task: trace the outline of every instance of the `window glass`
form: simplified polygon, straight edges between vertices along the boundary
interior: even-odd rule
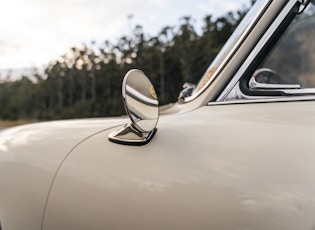
[[[241,39],[241,38],[251,26],[251,25],[255,20],[255,19],[260,13],[268,3],[271,0],[258,0],[247,14],[240,24],[226,43],[215,59],[211,64],[205,73],[202,77],[194,91],[193,94],[195,94],[207,86],[210,81],[219,69],[220,66],[224,64],[224,60],[227,59],[232,50],[235,49],[238,43]]]
[[[270,69],[276,73],[279,77],[279,81],[284,81],[284,83],[296,83],[300,84],[302,88],[311,88],[315,87],[315,21],[315,6],[310,3],[306,10],[293,21],[288,30],[277,45],[267,57],[260,67]],[[276,79],[274,80],[278,83]]]
[[[263,60],[251,78],[245,82],[246,86],[246,91],[243,87],[245,79],[241,79],[240,83],[236,85],[225,100],[252,99],[282,96],[294,96],[315,95],[315,12],[315,8],[314,4],[309,4],[302,14],[297,16],[269,54]]]

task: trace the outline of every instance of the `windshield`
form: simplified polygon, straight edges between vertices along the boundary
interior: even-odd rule
[[[200,92],[208,86],[221,70],[225,66],[229,59],[241,44],[245,38],[247,34],[265,9],[269,4],[272,0],[258,0],[247,14],[234,32],[224,46],[202,77],[194,91],[193,94],[194,95]]]

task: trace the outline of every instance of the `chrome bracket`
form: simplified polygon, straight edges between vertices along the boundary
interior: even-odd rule
[[[112,142],[119,144],[128,145],[141,146],[146,144],[150,142],[154,136],[157,130],[156,128],[149,132],[142,132],[137,129],[134,125],[133,123],[129,123],[119,130],[114,132],[109,135],[109,140]]]
[[[299,10],[298,14],[299,13],[300,15],[304,10],[311,0],[296,0],[300,3],[301,3]]]

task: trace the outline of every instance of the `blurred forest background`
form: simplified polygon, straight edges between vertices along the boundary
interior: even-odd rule
[[[177,27],[166,26],[155,36],[147,36],[141,25],[134,26],[132,33],[128,36],[123,36],[115,43],[105,41],[101,46],[92,41],[80,47],[71,48],[57,60],[50,61],[43,73],[34,69],[32,76],[22,76],[17,80],[12,80],[10,74],[0,81],[0,120],[17,120],[36,121],[75,118],[115,116],[124,114],[121,92],[122,79],[128,70],[135,68],[143,70],[155,86],[161,105],[176,101],[183,84],[187,82],[197,83],[202,75],[235,28],[250,8],[244,8],[234,12],[229,12],[225,15],[214,19],[211,15],[204,17],[201,33],[197,33],[193,21],[189,16],[181,18]]]

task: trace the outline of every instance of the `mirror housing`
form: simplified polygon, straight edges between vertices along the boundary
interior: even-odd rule
[[[159,104],[155,90],[151,83],[142,71],[135,69],[128,71],[125,76],[122,85],[122,93],[124,105],[126,112],[130,118],[131,122],[126,125],[120,130],[114,132],[109,135],[109,140],[115,143],[129,145],[143,145],[148,143],[153,137],[157,131],[156,126],[158,121],[159,115]]]

